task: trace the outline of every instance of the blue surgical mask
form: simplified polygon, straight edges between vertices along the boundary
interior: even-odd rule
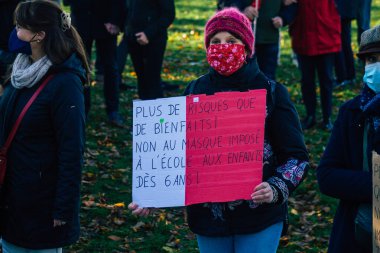
[[[365,66],[365,73],[363,79],[364,83],[366,83],[368,87],[376,93],[380,93],[380,62],[376,62]]]
[[[8,48],[10,52],[16,53],[20,53],[24,54],[31,55],[32,53],[30,42],[23,41],[18,38],[17,36],[17,32],[16,28],[14,28],[9,38],[8,44]]]

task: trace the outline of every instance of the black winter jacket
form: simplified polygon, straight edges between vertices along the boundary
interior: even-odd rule
[[[127,16],[126,33],[129,38],[134,38],[135,34],[139,32],[144,32],[150,41],[159,38],[167,38],[167,31],[168,27],[172,24],[175,18],[175,9],[174,0],[127,0]]]
[[[1,209],[1,236],[7,241],[18,246],[33,249],[44,249],[62,247],[75,242],[79,237],[79,210],[81,173],[85,140],[85,127],[84,104],[82,89],[82,85],[85,80],[85,72],[80,61],[75,55],[73,55],[61,65],[53,65],[41,81],[30,88],[15,89],[9,82],[0,101],[0,148],[4,144],[16,119],[27,102],[34,92],[48,75],[53,74],[54,76],[42,91],[26,113],[14,138],[8,153],[8,162],[6,175],[0,203]],[[67,224],[53,229],[53,219],[64,220]]]
[[[17,5],[20,1],[21,0],[0,0],[0,50],[3,50],[8,51],[8,44],[9,36],[13,28],[15,27],[13,23],[13,13]]]
[[[265,125],[265,136],[263,180],[268,182],[278,191],[278,198],[276,202],[271,204],[263,204],[251,209],[248,202],[243,202],[232,209],[227,208],[223,209],[223,219],[216,218],[207,204],[192,205],[187,208],[189,228],[195,233],[208,236],[226,236],[236,234],[256,233],[278,222],[283,222],[287,220],[287,199],[289,195],[305,177],[308,169],[308,157],[297,113],[290,99],[285,87],[266,78],[258,68],[255,57],[235,73],[228,77],[222,76],[211,68],[209,73],[190,83],[185,91],[185,95],[192,94],[204,94],[211,95],[216,92],[227,91],[247,91],[253,89],[267,89],[267,114]],[[291,160],[296,162],[291,166],[286,166]]]
[[[363,1],[361,0],[335,0],[338,9],[339,15],[340,15],[342,19],[349,19],[351,20],[356,19],[357,14],[359,6],[360,1]]]
[[[101,0],[64,0],[64,5],[70,5],[71,9],[71,13],[74,25],[84,40],[92,38],[99,39],[106,38],[112,36],[106,29],[104,25],[106,23],[110,23],[118,26],[122,30],[124,26],[125,12],[125,0],[107,0],[109,1]]]
[[[317,174],[319,186],[322,193],[340,200],[334,219],[330,240],[328,253],[362,253],[367,252],[355,241],[355,229],[354,222],[357,212],[360,203],[372,203],[372,176],[370,172],[363,171],[363,142],[364,124],[362,112],[360,108],[360,96],[359,96],[343,104],[340,110],[327,146],[324,153],[317,170]],[[368,155],[370,161],[371,154]]]

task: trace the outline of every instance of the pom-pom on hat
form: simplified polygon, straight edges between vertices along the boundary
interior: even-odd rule
[[[235,36],[243,42],[248,52],[248,56],[252,56],[254,51],[253,47],[254,41],[254,37],[252,29],[252,25],[249,19],[236,8],[225,8],[217,13],[208,20],[205,27],[205,42],[206,50],[210,44],[210,40],[212,36],[219,32],[228,32]]]
[[[363,32],[361,36],[359,51],[357,54],[358,58],[364,59],[368,54],[379,53],[380,53],[380,25],[377,26]]]

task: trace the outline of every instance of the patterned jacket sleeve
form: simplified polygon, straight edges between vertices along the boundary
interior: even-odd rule
[[[284,86],[277,84],[275,96],[275,107],[267,123],[267,127],[269,131],[269,141],[272,146],[278,165],[272,173],[270,177],[266,180],[271,186],[274,191],[274,203],[282,203],[286,201],[291,193],[293,192],[306,176],[309,167],[308,158],[308,154],[304,143],[303,136],[297,112],[289,97],[287,90]]]

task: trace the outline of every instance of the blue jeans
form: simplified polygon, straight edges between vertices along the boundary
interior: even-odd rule
[[[275,253],[277,250],[283,227],[283,222],[279,222],[259,232],[252,234],[246,234],[229,236],[221,237],[212,237],[197,235],[198,246],[201,253],[216,253],[214,252],[223,253]]]
[[[20,247],[17,246],[7,242],[4,240],[2,240],[2,247],[3,253],[62,253],[62,248],[45,249],[37,250],[28,249]]]

